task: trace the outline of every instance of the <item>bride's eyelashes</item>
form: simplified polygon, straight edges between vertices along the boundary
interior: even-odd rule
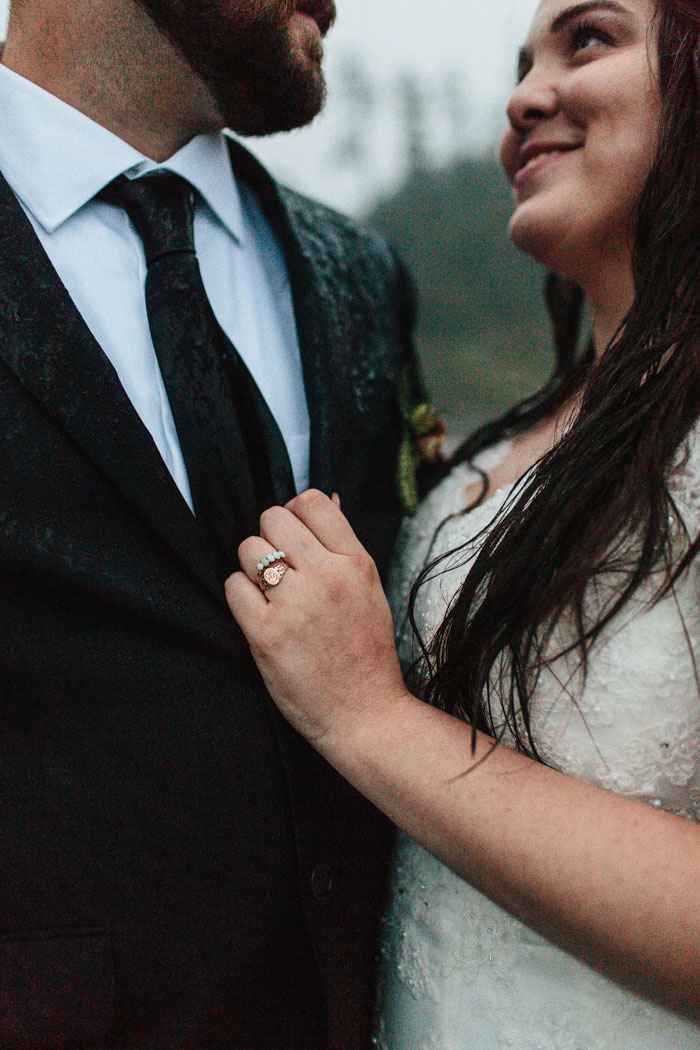
[[[605,28],[595,19],[590,17],[583,17],[568,28],[568,45],[573,58],[585,57],[589,54],[598,53],[601,47],[611,47],[616,45],[616,38],[610,30]]]

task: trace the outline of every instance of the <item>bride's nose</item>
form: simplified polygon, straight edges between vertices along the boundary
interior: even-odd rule
[[[527,74],[523,77],[511,96],[507,108],[507,116],[513,130],[522,133],[527,132],[538,121],[555,116],[559,109],[560,103],[557,79],[553,72],[543,67],[533,66]]]

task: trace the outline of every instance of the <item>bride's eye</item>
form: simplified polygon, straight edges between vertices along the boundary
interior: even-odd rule
[[[570,45],[573,55],[578,56],[591,51],[600,45],[608,45],[613,43],[611,34],[593,22],[582,20],[572,26],[570,34]]]

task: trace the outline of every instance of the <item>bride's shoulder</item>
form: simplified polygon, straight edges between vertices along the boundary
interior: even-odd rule
[[[470,502],[468,495],[471,491],[476,494],[486,475],[490,475],[503,458],[509,442],[501,442],[480,452],[473,460],[457,462],[443,478],[426,494],[414,515],[405,519],[401,532],[411,535],[415,541],[421,533],[432,532],[437,525],[447,518],[465,511]]]
[[[467,491],[483,481],[484,475],[491,475],[502,462],[513,445],[510,439],[504,439],[478,452],[470,461],[458,461],[448,473],[424,498],[413,521],[418,523],[424,518],[430,518],[438,511],[444,511],[444,516],[464,510],[468,502],[464,496]]]
[[[504,440],[480,452],[473,461],[457,463],[443,479],[425,496],[415,515],[404,519],[397,538],[390,575],[391,591],[404,591],[408,580],[413,578],[429,557],[458,546],[465,541],[474,530],[473,525],[477,511],[465,515],[472,501],[470,493],[476,495],[485,475],[490,475],[504,458],[511,445],[510,441]]]

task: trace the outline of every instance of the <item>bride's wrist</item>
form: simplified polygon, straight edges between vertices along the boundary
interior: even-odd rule
[[[370,760],[375,751],[385,749],[388,744],[410,720],[411,711],[423,703],[405,689],[383,695],[380,699],[376,695],[365,702],[349,708],[313,743],[317,750],[332,764]]]

